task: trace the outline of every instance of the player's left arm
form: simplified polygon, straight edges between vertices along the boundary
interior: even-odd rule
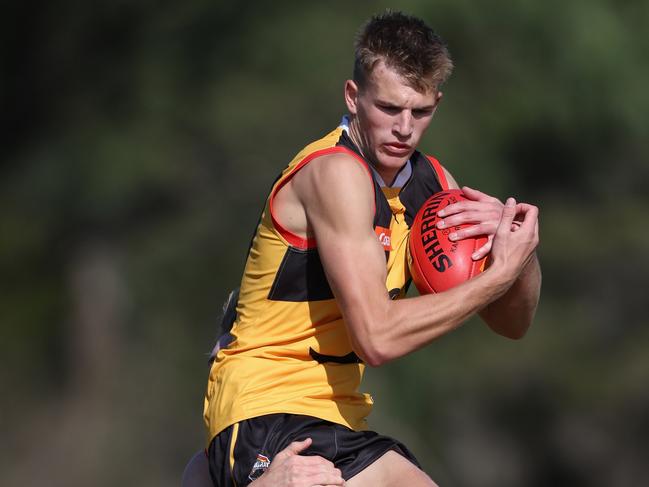
[[[481,317],[494,332],[513,339],[522,338],[532,323],[540,297],[541,273],[539,262],[535,252],[516,281],[504,295],[479,312]],[[462,224],[473,224],[456,232],[449,238],[459,240],[484,235],[488,236],[488,242],[473,254],[473,260],[479,260],[488,255],[504,206],[498,199],[474,189],[465,186],[461,188],[468,200],[448,206],[438,213],[444,218],[437,224],[440,229]],[[444,169],[450,188],[461,189],[456,181],[448,171]],[[521,203],[517,204],[517,214],[524,214],[532,205]],[[516,230],[518,224],[515,219],[512,230]]]
[[[536,253],[533,253],[517,279],[505,294],[485,307],[479,314],[488,326],[497,333],[508,338],[519,339],[525,335],[533,321],[540,297],[541,281],[541,269]]]

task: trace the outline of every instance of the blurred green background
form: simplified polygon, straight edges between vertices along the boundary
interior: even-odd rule
[[[0,151],[0,484],[4,486],[176,486],[187,458],[203,446],[202,403],[207,374],[206,356],[216,335],[216,319],[228,290],[238,284],[248,242],[271,181],[300,147],[334,127],[344,111],[341,86],[351,72],[353,36],[370,14],[391,7],[424,17],[448,42],[457,66],[422,149],[436,156],[463,182],[503,198],[511,194],[541,206],[542,241],[539,251],[544,273],[542,302],[535,325],[524,341],[512,342],[494,335],[475,320],[416,354],[367,373],[364,389],[372,392],[377,406],[369,421],[373,428],[404,439],[436,481],[445,487],[649,486],[649,318],[649,244],[647,183],[649,179],[649,3],[641,0],[399,1],[261,2],[116,0],[88,2],[61,0],[4,3],[0,23],[2,125]]]

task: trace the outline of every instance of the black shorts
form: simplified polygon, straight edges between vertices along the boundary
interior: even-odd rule
[[[346,481],[363,470],[388,451],[394,450],[406,458],[419,468],[421,468],[416,459],[403,444],[389,437],[370,431],[355,431],[343,426],[310,416],[287,414],[272,414],[242,421],[229,427],[217,435],[210,444],[208,451],[210,474],[215,485],[219,487],[241,487],[247,485],[260,476],[268,467],[274,456],[294,441],[300,441],[310,437],[313,441],[310,447],[300,454],[307,455],[318,455],[331,461],[342,472],[342,476]]]

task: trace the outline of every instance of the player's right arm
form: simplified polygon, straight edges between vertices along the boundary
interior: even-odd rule
[[[350,156],[343,154],[335,154],[322,157],[305,166],[293,179],[292,188],[306,215],[307,231],[315,237],[324,269],[345,321],[354,351],[368,365],[377,366],[418,349],[457,327],[469,317],[505,293],[516,279],[536,246],[534,215],[524,215],[519,231],[510,231],[515,212],[515,202],[508,201],[496,238],[502,241],[492,248],[493,264],[484,272],[472,279],[446,292],[395,301],[390,300],[385,284],[386,274],[385,255],[373,229],[374,207],[374,189],[366,169]]]

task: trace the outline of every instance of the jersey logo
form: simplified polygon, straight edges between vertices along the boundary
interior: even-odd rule
[[[269,467],[271,462],[269,458],[262,454],[258,453],[254,464],[248,477],[252,481],[260,477]]]
[[[392,251],[391,240],[391,230],[388,228],[377,226],[375,228],[375,232],[379,239],[379,241],[383,247],[385,251]]]

